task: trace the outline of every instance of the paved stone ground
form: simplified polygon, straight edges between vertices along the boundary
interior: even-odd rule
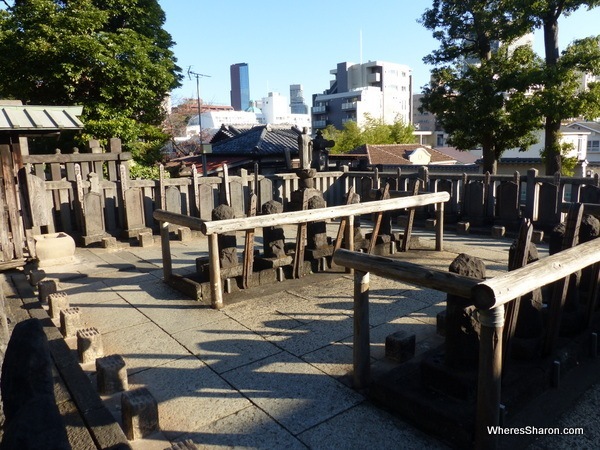
[[[126,361],[130,388],[146,386],[158,402],[161,431],[149,437],[131,442],[133,449],[163,449],[175,442],[190,440],[200,448],[361,448],[446,448],[443,444],[373,405],[359,392],[352,389],[349,375],[352,363],[352,278],[344,274],[314,274],[304,278],[235,293],[235,302],[218,311],[186,298],[162,282],[160,241],[157,237],[152,247],[124,247],[115,251],[91,248],[77,250],[78,264],[46,269],[47,276],[60,279],[60,288],[68,293],[71,306],[81,307],[85,325],[98,328],[102,335],[105,354],[120,354]],[[384,337],[400,329],[416,333],[418,354],[442,343],[435,331],[435,315],[445,307],[445,294],[377,277],[371,277],[371,336],[373,365],[390,365],[384,358]],[[446,235],[444,252],[435,252],[432,233],[419,232],[419,249],[402,255],[404,259],[445,270],[457,253],[463,252],[485,259],[489,277],[505,270],[511,239],[493,240],[487,237]],[[173,265],[176,273],[184,274],[194,270],[196,257],[207,254],[205,239],[197,238],[187,242],[172,242]],[[116,419],[120,420],[120,394],[102,398]],[[96,382],[93,364],[82,365],[92,383]],[[66,340],[73,349],[77,346],[73,337]]]

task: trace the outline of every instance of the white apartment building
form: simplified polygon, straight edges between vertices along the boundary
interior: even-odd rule
[[[369,113],[374,119],[381,119],[384,123],[391,124],[398,120],[402,120],[406,123],[412,123],[412,70],[408,66],[389,62],[371,61],[363,64],[340,63],[330,73],[336,78],[330,82],[330,88],[320,94],[313,97],[313,106],[311,111],[313,124],[313,129],[321,129],[330,124],[339,129],[343,127],[344,123],[350,120],[355,121],[360,127],[365,121],[364,113]]]

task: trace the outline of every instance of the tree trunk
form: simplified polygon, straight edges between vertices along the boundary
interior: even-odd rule
[[[494,149],[491,145],[485,145],[485,143],[482,147],[483,165],[483,173],[488,172],[493,175],[497,173],[497,161]]]
[[[557,172],[561,173],[562,168],[562,164],[560,146],[560,133],[561,121],[546,116],[545,127],[545,144],[544,148],[545,158],[545,175],[553,176]]]
[[[560,132],[561,120],[551,117],[546,117],[545,122],[544,145],[545,163],[546,175],[554,175],[557,171],[561,172],[560,137]],[[543,28],[544,36],[545,60],[548,78],[546,88],[551,89],[555,89],[554,85],[556,82],[554,72],[559,59],[558,38],[558,22],[555,14],[550,14],[545,18]]]

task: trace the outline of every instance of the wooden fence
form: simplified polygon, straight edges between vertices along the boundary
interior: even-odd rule
[[[190,177],[172,178],[163,175],[157,180],[131,179],[127,168],[132,155],[121,151],[120,140],[112,139],[105,152],[96,141],[91,141],[87,152],[61,153],[50,155],[23,155],[23,162],[26,166],[34,233],[64,231],[86,244],[99,241],[105,236],[132,237],[141,229],[158,231],[158,223],[153,217],[153,210],[160,209],[209,220],[212,209],[226,199],[240,217],[246,212],[250,191],[257,194],[257,210],[268,200],[275,199],[287,206],[299,182],[297,175],[288,173],[265,176],[243,170],[236,177],[222,173],[218,176],[203,177],[194,171]],[[533,169],[524,174],[505,175],[442,173],[430,173],[425,166],[417,172],[358,172],[342,171],[317,173],[315,187],[322,191],[329,206],[343,205],[346,191],[352,186],[364,201],[373,199],[372,191],[389,184],[391,190],[408,191],[418,182],[420,186],[419,192],[448,192],[451,198],[445,209],[445,222],[469,221],[472,226],[504,225],[517,228],[520,218],[529,218],[537,228],[550,228],[562,218],[561,205],[565,202],[580,202],[600,204],[600,180],[597,174],[594,178],[553,177],[541,176]],[[421,212],[433,217],[433,207],[424,207]]]
[[[497,448],[497,436],[488,432],[489,426],[498,426],[501,398],[501,383],[505,354],[503,354],[505,317],[505,307],[518,300],[521,296],[555,282],[561,282],[560,286],[554,288],[559,295],[552,298],[551,308],[560,313],[565,300],[569,276],[587,267],[593,267],[592,285],[587,307],[588,324],[595,313],[598,300],[598,280],[600,272],[600,239],[594,239],[485,281],[436,270],[424,266],[377,256],[362,254],[342,249],[335,251],[334,260],[336,264],[354,269],[354,306],[353,375],[355,387],[366,387],[370,382],[369,291],[369,273],[384,277],[407,282],[421,287],[434,289],[471,300],[471,304],[478,308],[481,327],[480,339],[475,435],[475,448]],[[555,346],[550,320],[546,341],[553,351]],[[554,314],[557,318],[554,324],[557,331],[561,314]]]

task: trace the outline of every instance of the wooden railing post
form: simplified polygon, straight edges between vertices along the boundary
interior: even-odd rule
[[[160,224],[161,246],[163,265],[163,274],[165,282],[169,281],[172,275],[172,262],[170,249],[169,230],[169,222],[161,221]]]
[[[481,325],[479,359],[479,373],[478,377],[475,445],[475,449],[495,449],[497,445],[496,435],[488,432],[488,427],[499,426],[499,412],[501,393],[502,355],[502,341],[504,322],[504,305],[488,310],[479,310],[479,320]]]
[[[444,216],[444,202],[440,202],[436,204],[436,251],[443,251],[444,244],[443,243]]]
[[[221,276],[219,255],[218,234],[215,233],[208,235],[209,265],[209,269],[211,292],[211,306],[215,309],[222,309],[223,305],[223,297]]]
[[[353,347],[353,364],[354,386],[357,390],[367,387],[370,380],[370,341],[369,318],[369,273],[355,270],[354,279],[354,324]]]
[[[525,218],[529,219],[533,222],[537,220],[538,202],[538,191],[539,191],[536,180],[538,173],[537,169],[529,169],[527,172],[526,197],[525,212]]]

